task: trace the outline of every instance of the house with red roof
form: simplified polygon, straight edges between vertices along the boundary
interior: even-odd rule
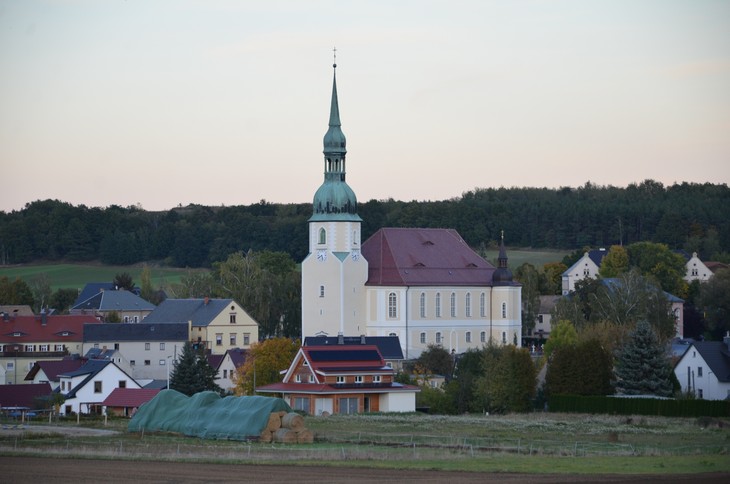
[[[86,413],[101,414],[104,400],[117,388],[141,388],[137,381],[110,360],[89,360],[76,370],[59,374],[60,386],[60,392],[65,397],[65,401],[60,410],[60,415],[68,415],[72,413]]]
[[[72,354],[80,354],[82,350],[84,324],[102,324],[99,320],[90,315],[49,315],[44,313],[36,316],[19,316],[6,318],[0,318],[0,364],[5,368],[5,383],[19,384],[25,382],[25,377],[37,361],[56,360]]]
[[[162,389],[132,388],[115,388],[102,403],[106,410],[112,414],[117,416],[132,417],[138,408],[143,404],[153,399]]]
[[[48,383],[40,384],[18,385],[0,385],[0,410],[7,412],[17,411],[21,412],[44,407],[43,400],[49,397],[52,393],[52,389]]]
[[[300,348],[288,369],[284,371],[282,382],[255,388],[257,393],[278,394],[294,409],[303,411],[313,415],[334,414],[348,414],[370,412],[415,412],[415,398],[420,389],[416,386],[400,384],[394,380],[395,372],[391,366],[387,365],[376,345],[337,345],[305,346]]]
[[[24,380],[33,384],[45,383],[49,383],[54,390],[58,387],[60,382],[59,375],[76,370],[84,364],[85,360],[78,358],[69,358],[67,359],[59,360],[37,361],[33,366],[26,376]]]

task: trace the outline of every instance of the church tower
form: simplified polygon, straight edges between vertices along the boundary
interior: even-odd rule
[[[336,82],[336,64],[332,64],[334,69],[329,123],[329,127],[324,137],[324,181],[314,195],[313,204],[313,214],[309,220],[309,252],[302,264],[302,337],[321,335],[335,336],[339,334],[354,336],[365,334],[364,299],[364,286],[367,279],[368,265],[360,253],[361,235],[361,219],[357,214],[357,203],[355,194],[346,182],[346,138],[341,129]]]

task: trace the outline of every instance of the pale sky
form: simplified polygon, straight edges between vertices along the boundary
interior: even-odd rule
[[[309,203],[323,179],[322,139],[327,129],[332,78],[333,46],[337,48],[337,77],[342,128],[347,138],[347,180],[361,203],[372,199],[445,200],[478,187],[576,187],[587,183],[621,186],[651,178],[670,186],[674,181],[730,183],[730,1],[685,0],[395,1],[54,0],[0,0],[0,211],[20,210],[27,202],[49,198],[90,206],[141,204],[146,210],[165,210],[181,204],[234,205],[259,202]]]

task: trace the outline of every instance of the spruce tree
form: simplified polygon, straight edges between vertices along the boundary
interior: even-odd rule
[[[183,347],[181,355],[175,363],[170,378],[170,388],[189,396],[199,392],[209,390],[219,392],[222,391],[215,382],[217,372],[210,365],[207,359],[204,355],[199,353],[195,350],[190,342],[186,342]]]
[[[616,393],[626,395],[653,395],[665,397],[672,395],[671,375],[672,371],[670,362],[659,340],[648,322],[643,321],[638,323],[635,329],[629,333],[629,339],[617,353],[617,359],[614,370]]]

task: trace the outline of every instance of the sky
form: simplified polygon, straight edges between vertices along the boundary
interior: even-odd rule
[[[329,117],[335,47],[341,127],[347,138],[347,180],[361,203],[373,199],[446,200],[480,187],[577,187],[586,184],[622,186],[651,179],[664,183],[730,183],[730,1],[688,0],[343,1],[109,0],[0,0],[0,211],[20,210],[30,201],[51,199],[97,207],[141,205],[145,210],[164,210],[191,203],[212,206],[248,205],[263,200],[274,203],[310,203],[323,178],[323,140]]]

